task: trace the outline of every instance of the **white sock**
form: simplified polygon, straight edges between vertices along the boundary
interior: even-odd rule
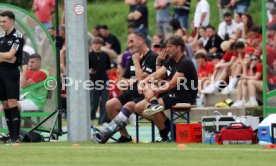
[[[229,86],[231,89],[234,89],[238,80],[238,78],[236,77],[230,77]]]
[[[257,101],[256,98],[257,97],[252,96],[254,97],[250,97],[249,100],[250,101]]]
[[[216,81],[214,84],[214,88],[218,89],[220,85],[220,81]]]

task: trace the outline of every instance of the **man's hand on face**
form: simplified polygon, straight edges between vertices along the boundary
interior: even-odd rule
[[[138,53],[134,53],[132,56],[133,63],[134,62],[136,62],[134,61],[139,62],[141,58],[141,55]]]

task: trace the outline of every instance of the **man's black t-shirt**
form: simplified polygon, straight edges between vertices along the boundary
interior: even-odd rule
[[[134,11],[137,11],[141,13],[142,15],[139,19],[135,21],[135,27],[137,28],[141,27],[139,28],[148,28],[148,9],[146,5],[137,5],[139,6],[135,6]]]
[[[107,38],[102,37],[104,38],[103,39],[106,44],[110,44],[112,49],[118,54],[122,53],[121,52],[121,45],[119,41],[116,36],[110,33],[109,34]]]
[[[93,52],[93,51],[89,53],[89,69],[93,68],[92,69],[96,72],[94,74],[90,74],[90,78],[93,82],[97,80],[100,80],[107,81],[108,79],[107,71],[106,70],[110,69],[110,60],[108,55],[104,52]]]
[[[13,63],[8,63],[6,62],[0,63],[0,67],[8,68],[6,67],[12,68],[16,68],[21,65],[22,61],[22,55],[24,42],[23,38],[23,34],[15,29],[12,29],[14,30],[10,33],[3,36],[0,36],[0,52],[8,52],[13,48],[17,51],[15,55],[16,59],[17,60]]]
[[[176,72],[183,73],[184,75],[184,80],[182,79],[178,81],[178,86],[171,90],[170,91],[180,96],[191,97],[191,99],[195,98],[197,94],[198,80],[197,73],[194,65],[190,58],[185,55],[183,55],[180,60],[176,63],[176,61],[172,58],[171,58],[164,63],[164,67],[166,67],[167,71],[167,76],[168,80],[171,80],[175,74]],[[180,84],[181,82],[181,86]]]
[[[220,36],[216,34],[214,37],[210,38],[209,39],[207,42],[206,47],[205,45],[205,49],[209,52],[209,50],[213,48],[213,47],[218,48],[217,53],[221,53],[222,51],[220,46],[223,41],[220,37]]]
[[[191,0],[188,0],[185,4],[180,6],[181,5],[175,5],[174,10],[176,15],[180,16],[189,15],[190,8]]]
[[[156,68],[156,62],[157,54],[155,53],[151,50],[149,50],[146,54],[141,60],[140,62],[143,72],[150,74],[154,72],[155,72]],[[134,66],[132,58],[129,59],[129,60],[125,71],[123,77],[124,78],[131,79],[129,78],[135,77],[135,66]]]

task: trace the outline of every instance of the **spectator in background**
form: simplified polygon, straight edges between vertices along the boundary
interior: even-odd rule
[[[55,28],[54,27],[50,27],[49,26],[48,31],[53,41],[54,40],[55,40],[56,35]]]
[[[65,36],[66,38],[65,31],[65,25],[61,25],[59,29],[59,35],[61,38],[61,42],[60,57],[60,66],[61,76],[67,75],[66,74],[66,47]]]
[[[162,39],[163,41],[164,36],[162,35],[157,34],[153,36],[151,44],[151,50],[155,51],[155,52],[158,50],[154,50],[157,48],[153,46],[158,45],[159,45],[161,41]]]
[[[206,45],[209,39],[208,34],[207,36],[206,28],[204,27],[200,27],[198,30],[198,31],[196,35],[193,40],[192,46],[195,51],[194,52],[199,49],[204,49],[204,48]]]
[[[270,10],[271,17],[271,21],[269,21],[267,25],[270,26],[274,24],[276,24],[276,8],[272,8],[274,9]]]
[[[241,27],[243,28],[242,18],[242,14],[240,13],[235,13],[234,15],[234,19],[237,24]]]
[[[231,0],[231,4],[234,8],[234,12],[237,13],[247,13],[247,10],[250,5],[250,1],[252,0]]]
[[[231,13],[228,12],[223,15],[224,21],[219,24],[218,33],[218,34],[222,40],[237,39],[241,36],[242,31],[242,27],[240,27],[233,19],[232,21],[232,17]]]
[[[112,81],[110,85],[111,87],[109,93],[109,99],[111,99],[120,95],[120,91],[116,85],[117,81],[118,83],[119,77],[117,71],[117,63],[113,62],[112,61],[110,68],[110,70],[108,72],[108,76],[110,81]]]
[[[237,56],[234,52],[235,44],[228,41],[224,41],[222,45],[223,51],[225,51],[226,52],[221,60],[215,65],[215,69],[213,75],[214,78],[214,82],[213,82],[204,89],[203,89],[202,93],[211,94],[218,91],[220,87],[221,81],[226,80],[226,79],[228,75],[228,71],[231,66],[234,62],[237,57]],[[211,54],[211,56],[219,56],[216,54]]]
[[[242,38],[247,39],[248,37],[249,31],[254,24],[253,21],[252,17],[248,14],[243,14],[242,17],[243,29],[242,34]]]
[[[35,12],[36,17],[42,22],[46,29],[52,27],[51,15],[54,13],[55,9],[55,0],[34,0],[33,3],[32,8],[32,12]]]
[[[249,80],[247,81],[248,87],[248,99],[247,103],[244,104],[245,107],[255,107],[259,106],[258,102],[256,98],[257,94],[257,92],[263,92],[263,80],[262,72],[263,74],[262,65],[262,61],[261,61],[259,56],[258,55],[255,55],[251,56],[251,62],[253,65],[251,66],[254,66],[254,72],[253,76],[249,76],[241,77]]]
[[[20,89],[24,89],[32,85],[40,82],[45,80],[47,78],[48,72],[45,70],[41,69],[41,56],[37,54],[34,54],[29,57],[29,63],[22,66],[22,73],[20,81]],[[48,90],[43,86],[40,87],[35,89],[28,92],[24,95],[24,99],[18,101],[20,108],[21,111],[33,111],[44,110],[45,105],[47,100]]]
[[[100,111],[99,124],[101,125],[106,122],[108,122],[108,118],[106,110],[105,105],[109,97],[109,92],[107,89],[106,85],[106,81],[108,81],[108,76],[107,72],[110,68],[110,59],[108,55],[105,52],[101,51],[101,47],[103,46],[104,42],[102,38],[96,37],[93,41],[92,48],[92,52],[89,53],[89,69],[90,79],[94,84],[95,85],[101,85],[103,86],[94,87],[91,91],[91,120],[95,119],[95,115],[99,105],[100,103]]]
[[[46,79],[48,75],[48,71],[41,69],[41,56],[37,54],[34,54],[29,57],[29,61],[28,64],[24,64],[22,67],[22,72],[20,82],[20,88],[23,89],[27,88],[33,85],[43,81],[46,80]],[[20,101],[18,101],[20,109],[22,112],[27,111],[35,111],[44,110],[46,103],[47,100],[48,90],[45,86],[42,86],[31,90],[20,96]],[[24,127],[32,127],[26,122],[24,122]]]
[[[262,41],[262,37],[261,28],[258,26],[252,26],[249,31],[248,40],[247,42],[249,46],[252,46],[254,41],[258,40],[261,41]]]
[[[101,26],[102,25],[97,24],[93,27],[92,32],[93,37],[100,37],[101,35],[101,30],[100,32]]]
[[[170,0],[155,0],[154,4],[154,8],[156,11],[156,23],[157,33],[161,35],[166,36],[168,35],[170,31],[170,27],[169,23],[170,19]]]
[[[128,15],[128,21],[130,21],[134,23],[135,25],[135,31],[138,32],[142,33],[144,36],[146,38],[148,34],[148,9],[146,5],[144,4],[143,0],[135,0],[135,7],[134,5],[131,11]]]
[[[235,88],[238,81],[238,77],[242,74],[242,68],[243,58],[245,55],[245,44],[243,42],[239,41],[238,40],[235,44],[235,59],[233,63],[232,63],[230,67],[229,84],[220,92],[223,94],[228,94],[232,92]]]
[[[179,35],[182,36],[184,35],[184,32],[182,28],[181,29],[181,25],[178,19],[172,19],[171,21],[170,19],[170,24],[172,31],[174,35],[178,34],[182,34],[183,35]]]
[[[188,30],[189,26],[188,24],[189,16],[191,1],[192,0],[172,0],[172,2],[174,5],[174,18],[178,20],[180,23],[182,28],[186,28],[184,29]]]
[[[194,18],[194,27],[196,32],[198,28],[202,26],[204,26],[205,27],[209,25],[210,21],[210,8],[209,4],[207,0],[198,0],[195,11]]]
[[[207,27],[206,28],[208,37],[209,37],[208,41],[205,47],[205,49],[208,53],[212,54],[217,53],[222,53],[222,51],[220,46],[223,40],[220,37],[216,32],[214,27],[210,25]]]
[[[231,0],[218,0],[218,4],[220,17],[220,22],[224,21],[223,20],[223,15],[228,12],[233,13],[233,9],[232,5]]]
[[[104,47],[101,49],[107,53],[108,53],[109,57],[110,57],[111,61],[115,61],[117,58],[117,57],[121,52],[121,45],[117,37],[111,33],[109,31],[107,25],[102,25],[100,29],[100,33],[102,38],[103,38],[104,42]]]
[[[255,66],[251,65],[254,63],[250,63],[250,55],[248,54],[246,54],[243,60],[242,66],[243,66],[241,78],[239,79],[237,87],[237,100],[230,106],[233,107],[240,107],[245,105],[248,95],[248,88],[247,81],[249,80],[245,78],[248,77],[253,76],[254,73],[253,68]]]
[[[199,50],[195,53],[195,58],[199,67],[199,70],[197,71],[199,82],[199,89],[200,91],[205,88],[204,85],[206,85],[206,82],[210,81],[210,78],[214,71],[214,65],[210,62],[207,59],[207,54],[205,50],[203,49]]]

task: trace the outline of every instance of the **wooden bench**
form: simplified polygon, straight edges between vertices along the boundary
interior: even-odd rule
[[[195,107],[195,105],[193,105],[186,103],[177,103],[177,104],[173,106],[169,109],[170,111],[169,117],[170,119],[170,129],[171,141],[174,142],[175,142],[175,129],[174,124],[177,119],[183,119],[187,122],[185,123],[190,123],[190,113],[191,109]],[[137,114],[136,115],[136,142],[139,143],[139,121],[143,119],[145,119]],[[152,121],[151,123],[151,127],[152,141],[154,144],[155,140],[155,125]]]
[[[136,113],[135,114],[135,119],[136,117],[135,121],[136,133],[136,143],[139,143],[139,121],[143,120],[141,119],[146,119]],[[151,122],[151,127],[152,141],[154,144],[155,140],[155,124],[152,122],[148,121],[150,124]],[[141,121],[140,123],[142,123]],[[146,123],[145,121],[144,123]]]

